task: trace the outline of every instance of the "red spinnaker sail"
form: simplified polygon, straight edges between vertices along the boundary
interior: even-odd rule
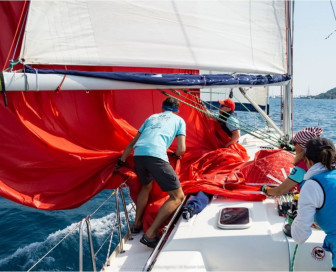
[[[104,189],[117,187],[126,179],[130,185],[132,197],[135,201],[140,186],[134,172],[132,155],[127,159],[127,164],[117,174],[113,174],[113,169],[124,148],[136,133],[143,121],[150,115],[161,111],[161,104],[166,96],[156,90],[127,90],[86,92],[82,91],[71,92],[62,90],[58,92],[23,92],[7,93],[8,107],[0,99],[0,140],[1,144],[0,195],[13,201],[35,208],[48,210],[76,208]],[[217,121],[208,117],[198,110],[198,98],[184,92],[179,95],[166,91],[191,105],[181,104],[180,113],[187,125],[187,151],[181,162],[171,161],[177,172],[186,193],[201,191],[246,200],[263,200],[264,195],[244,193],[237,185],[242,185],[253,174],[246,170],[247,152],[241,145],[236,144],[228,148],[223,148],[228,139]],[[8,60],[16,58],[18,53],[13,55],[22,18],[22,9],[26,8],[27,1],[0,1],[1,38],[0,49],[0,63],[2,67],[8,67]],[[150,224],[152,216],[167,196],[155,185],[150,201],[144,225]],[[124,68],[111,68],[107,71],[130,71],[188,73],[198,73],[194,71],[174,69]],[[280,162],[276,162],[274,167],[278,168],[291,166],[291,156]],[[222,187],[226,184],[236,184],[231,189]],[[175,150],[175,141],[170,150]],[[285,151],[271,151],[279,154]],[[240,178],[235,181],[232,176]]]

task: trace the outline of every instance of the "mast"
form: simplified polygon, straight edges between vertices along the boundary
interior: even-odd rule
[[[250,102],[251,104],[258,112],[264,119],[268,124],[270,126],[281,136],[284,136],[283,132],[282,132],[269,116],[261,109],[257,103],[252,100],[243,88],[239,87],[239,89],[242,94],[246,99],[246,100]]]
[[[284,139],[287,143],[292,139],[292,104],[293,82],[292,84],[293,78],[293,46],[292,36],[293,32],[293,22],[292,18],[294,10],[294,0],[289,0],[286,2],[287,16],[287,41],[288,63],[288,73],[292,78],[289,84],[287,84],[285,88],[284,99],[284,114],[283,119]]]

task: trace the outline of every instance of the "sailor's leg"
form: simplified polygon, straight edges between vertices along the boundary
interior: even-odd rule
[[[134,224],[135,228],[136,226],[137,228],[142,226],[142,220],[144,212],[148,202],[150,192],[151,192],[153,184],[153,182],[150,182],[150,183],[146,185],[142,185],[141,189],[137,197],[136,206],[136,214]]]
[[[151,239],[152,238],[156,237],[157,232],[160,227],[168,217],[172,215],[184,199],[184,194],[182,189],[180,186],[180,188],[167,192],[169,195],[169,199],[166,200],[159,210],[157,215],[153,223],[148,229],[146,233],[146,236]]]

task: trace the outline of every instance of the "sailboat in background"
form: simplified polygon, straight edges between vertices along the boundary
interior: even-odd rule
[[[309,86],[308,89],[307,94],[307,98],[311,99],[312,97]]]
[[[129,236],[129,231],[106,264],[104,270],[135,270],[189,269],[205,271],[226,270],[287,270],[289,256],[293,255],[294,243],[282,234],[283,218],[277,214],[277,203],[257,191],[261,184],[277,184],[291,164],[292,154],[274,148],[281,143],[288,145],[291,138],[291,101],[292,1],[205,1],[201,0],[181,1],[91,1],[87,0],[45,1],[32,0],[22,2],[0,1],[0,17],[8,27],[2,32],[1,55],[1,90],[4,102],[0,107],[1,116],[0,135],[5,146],[0,156],[4,169],[0,174],[0,195],[21,204],[44,210],[71,209],[79,206],[104,189],[111,188],[116,189],[127,181],[132,199],[136,198],[139,187],[131,157],[117,175],[112,170],[123,149],[136,133],[143,120],[151,114],[160,111],[161,102],[166,95],[176,97],[182,104],[180,114],[187,123],[187,152],[181,162],[171,161],[187,194],[202,191],[215,196],[205,210],[190,221],[184,221],[179,209],[168,225],[157,248],[143,250],[137,239],[125,241]],[[263,130],[244,124],[246,134],[239,143],[223,149],[228,139],[221,130],[216,116],[207,112],[202,101],[207,88],[222,88],[223,86],[241,94],[262,116],[268,126]],[[284,130],[279,129],[256,102],[249,95],[248,88],[258,86],[262,89],[275,85],[285,88]],[[330,266],[330,255],[320,262],[306,257],[323,241],[324,233],[315,229],[312,237],[300,250],[296,258],[297,268],[304,270],[320,270]],[[219,210],[233,207],[248,209],[251,215],[249,224],[224,230],[218,227]],[[148,226],[166,195],[156,188],[144,219],[144,227]],[[91,243],[93,266],[95,271],[94,249]],[[257,162],[263,162],[261,168],[256,168]],[[128,244],[127,254],[122,253]],[[80,258],[79,271],[83,268]]]

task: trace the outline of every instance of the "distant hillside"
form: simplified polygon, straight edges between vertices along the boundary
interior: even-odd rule
[[[314,96],[315,99],[336,99],[336,87],[324,93]]]

